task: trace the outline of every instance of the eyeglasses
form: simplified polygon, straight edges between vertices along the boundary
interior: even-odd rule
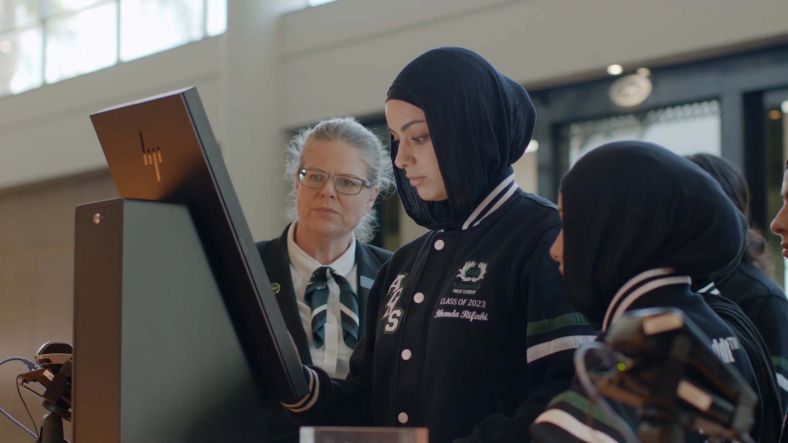
[[[313,168],[303,168],[298,171],[298,178],[300,183],[310,188],[317,189],[321,189],[330,177],[337,192],[346,195],[358,195],[364,187],[370,188],[372,184],[371,182],[352,175],[336,175],[332,176],[328,173],[319,169]]]

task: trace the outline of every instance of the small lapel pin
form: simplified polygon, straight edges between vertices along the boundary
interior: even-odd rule
[[[275,282],[275,283],[272,284],[271,289],[274,295],[276,295],[280,292],[281,288],[281,286],[280,284]]]

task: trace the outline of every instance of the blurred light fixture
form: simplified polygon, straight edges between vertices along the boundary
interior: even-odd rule
[[[649,68],[643,67],[641,67],[636,70],[636,72],[637,74],[645,77],[649,77],[651,74],[651,72]]]
[[[774,120],[779,120],[782,118],[782,114],[781,110],[777,109],[771,109],[768,113],[768,115],[769,119]]]
[[[648,77],[636,74],[631,74],[619,78],[612,82],[608,91],[608,96],[612,103],[622,108],[631,108],[639,105],[646,101],[651,94],[653,89],[653,85]]]
[[[781,102],[781,107],[782,113],[787,114],[788,114],[788,100]]]
[[[537,152],[539,148],[539,144],[538,140],[534,139],[532,139],[527,146],[525,152],[528,153],[533,153]]]
[[[607,73],[610,75],[615,76],[619,75],[623,73],[623,68],[621,65],[617,64],[612,64],[607,67]]]

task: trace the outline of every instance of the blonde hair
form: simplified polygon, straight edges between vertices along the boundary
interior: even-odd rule
[[[367,167],[367,175],[366,179],[379,188],[381,196],[386,197],[395,189],[395,185],[390,156],[378,137],[352,117],[342,117],[322,121],[311,127],[300,131],[290,141],[287,146],[285,164],[286,178],[291,185],[291,189],[286,210],[287,217],[294,222],[297,218],[297,212],[295,206],[295,183],[297,171],[302,167],[302,157],[304,149],[311,142],[315,140],[326,141],[342,141],[360,151]],[[363,217],[354,231],[356,238],[362,242],[369,242],[374,236],[374,232],[378,225],[375,210],[370,210]]]

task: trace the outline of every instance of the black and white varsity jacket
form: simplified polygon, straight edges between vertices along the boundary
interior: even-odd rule
[[[606,311],[603,326],[604,332],[625,313],[632,310],[657,307],[672,307],[680,309],[709,339],[708,345],[722,361],[734,368],[752,385],[754,380],[754,374],[746,353],[741,346],[734,331],[705,303],[702,296],[691,291],[691,277],[678,274],[668,267],[644,271],[628,281],[613,298]],[[547,410],[538,416],[531,428],[532,441],[543,443],[603,442],[608,443],[626,441],[624,436],[599,406],[591,402],[579,384],[573,383],[572,388],[555,397]],[[638,414],[633,408],[608,400],[617,414],[636,436],[639,423]],[[699,434],[688,432],[684,436],[686,442],[705,441]]]
[[[466,441],[508,442],[528,439],[528,427],[552,397],[568,387],[573,374],[572,353],[581,344],[597,337],[585,317],[571,310],[561,296],[561,282],[556,263],[547,254],[560,226],[554,204],[519,189],[510,176],[484,199],[459,230],[432,231],[396,251],[391,261],[382,268],[369,295],[368,328],[351,361],[351,372],[347,381],[332,380],[318,368],[309,367],[311,394],[289,408],[302,423],[328,425],[427,426],[431,442]]]

